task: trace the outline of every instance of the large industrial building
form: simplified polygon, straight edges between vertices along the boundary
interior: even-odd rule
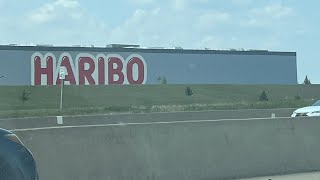
[[[275,52],[263,50],[192,50],[180,48],[143,48],[137,45],[120,45],[115,44],[104,47],[88,47],[74,46],[70,47],[48,46],[32,46],[4,45],[0,46],[0,76],[4,76],[0,79],[0,85],[53,85],[60,84],[59,73],[59,68],[62,66],[66,67],[67,74],[64,80],[65,84],[80,85],[100,85],[123,84],[160,84],[159,79],[166,78],[168,84],[297,84],[297,65],[295,52]]]

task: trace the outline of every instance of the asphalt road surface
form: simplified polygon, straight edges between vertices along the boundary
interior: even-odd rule
[[[271,118],[274,114],[276,118],[285,117],[289,118],[293,110],[293,109],[288,108],[286,109],[263,109],[241,110],[219,110],[213,111],[191,112],[182,112],[160,113],[149,113],[127,114],[99,115],[63,116],[63,125],[66,126],[75,126],[88,125],[107,124],[130,123],[153,122],[165,121],[167,122],[182,121],[205,120],[210,120],[241,119],[246,119],[267,118]],[[42,117],[26,118],[22,118],[0,119],[0,127],[7,129],[22,129],[33,128],[54,127],[62,124],[57,124],[57,117]]]

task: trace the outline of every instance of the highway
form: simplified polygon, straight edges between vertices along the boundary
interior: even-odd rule
[[[129,121],[124,122],[120,121],[118,123],[110,122],[109,122],[105,124],[96,124],[76,125],[71,125],[53,126],[34,128],[16,129],[12,129],[10,130],[16,132],[31,131],[44,130],[61,129],[82,128],[104,127],[121,126],[129,126],[144,125],[148,125],[175,124],[198,123],[213,122],[234,121],[247,121],[266,120],[270,120],[275,118],[246,118],[244,119],[229,119],[203,120],[182,120],[170,121],[166,120],[160,121],[151,121],[153,120],[147,121],[141,121],[137,120],[128,122]],[[289,117],[282,117],[280,118],[276,118],[279,119],[292,119]]]
[[[262,109],[240,110],[218,110],[212,111],[190,112],[176,112],[144,113],[125,114],[93,115],[65,116],[63,118],[63,126],[95,125],[100,124],[112,124],[127,123],[156,122],[167,121],[165,122],[176,121],[182,121],[205,120],[227,120],[248,119],[265,118],[269,118],[273,115],[278,118],[285,117],[290,117],[290,116],[294,109],[285,108],[283,109]],[[51,127],[60,126],[57,121],[57,116],[51,117],[40,117],[22,118],[0,119],[0,127],[8,129],[21,129],[34,128]]]

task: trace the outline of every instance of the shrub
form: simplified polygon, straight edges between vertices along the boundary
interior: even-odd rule
[[[295,100],[301,100],[302,99],[301,96],[297,95],[295,96]]]
[[[304,82],[305,85],[307,85],[311,84],[310,78],[309,80],[307,76],[306,75]]]
[[[163,77],[161,80],[161,84],[167,84],[167,80],[166,77]]]
[[[158,80],[160,84],[167,84],[167,81],[166,77],[159,77],[161,76],[157,77],[157,82]]]
[[[269,100],[267,95],[265,91],[263,91],[259,97],[259,101],[268,101]]]
[[[194,94],[191,88],[190,87],[186,87],[185,92],[186,95],[188,96],[192,96]]]
[[[19,98],[22,102],[23,104],[30,99],[30,93],[28,92],[24,89],[20,97]]]

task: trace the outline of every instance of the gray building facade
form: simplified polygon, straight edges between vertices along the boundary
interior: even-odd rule
[[[200,50],[166,49],[121,48],[108,47],[104,48],[86,47],[57,47],[35,46],[0,46],[0,75],[4,76],[0,81],[0,85],[55,85],[60,83],[59,76],[59,66],[65,66],[67,70],[65,84],[84,85],[132,84],[159,84],[159,77],[166,77],[168,84],[297,84],[297,61],[295,52],[248,51],[216,50]]]

